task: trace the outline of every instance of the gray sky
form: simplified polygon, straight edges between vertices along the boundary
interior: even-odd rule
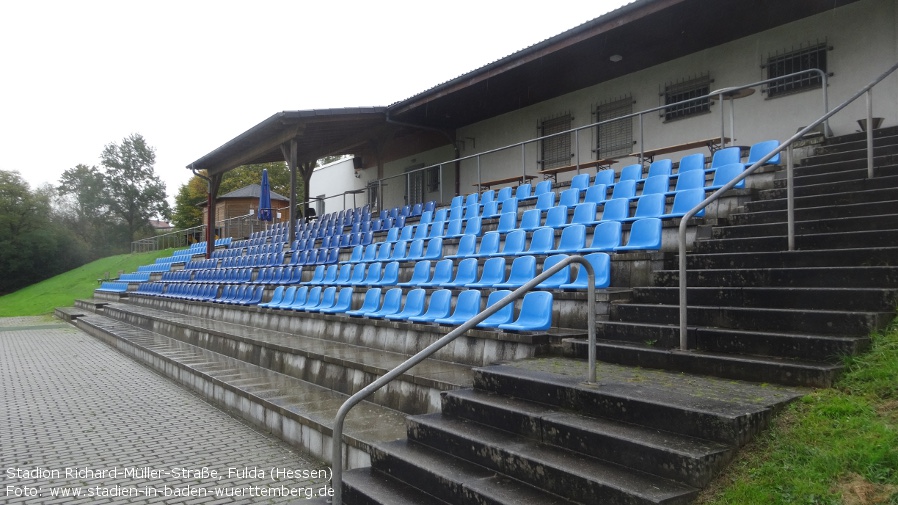
[[[138,132],[157,150],[156,172],[166,183],[170,200],[191,175],[185,166],[275,113],[284,110],[389,105],[559,33],[628,3],[623,0],[571,0],[553,7],[515,1],[461,0],[450,2],[393,1],[181,0],[29,0],[3,3],[0,16],[0,170],[18,170],[33,187],[46,183],[56,184],[62,172],[78,164],[97,165],[104,146]]]

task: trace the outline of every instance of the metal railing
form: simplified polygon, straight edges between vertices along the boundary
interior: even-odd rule
[[[383,186],[387,185],[385,181],[405,177],[406,195],[410,194],[411,176],[427,170],[437,169],[439,173],[439,201],[443,203],[443,166],[470,160],[477,160],[477,187],[483,188],[481,157],[512,149],[520,149],[521,174],[522,178],[527,178],[526,146],[559,136],[574,134],[574,145],[578,147],[574,155],[576,172],[580,174],[580,132],[617,122],[638,118],[639,136],[638,140],[640,161],[645,159],[645,138],[643,117],[666,109],[683,105],[693,102],[717,98],[721,110],[720,119],[720,142],[722,147],[726,146],[725,126],[726,122],[723,104],[728,94],[744,89],[752,88],[809,74],[815,74],[820,77],[823,115],[828,112],[828,75],[824,71],[815,68],[741,85],[715,90],[705,95],[659,106],[574,128],[561,132],[533,138],[520,142],[449,160],[379,179],[377,183],[381,208],[390,208],[384,202]],[[731,113],[730,126],[732,137],[735,126]],[[824,134],[830,134],[828,122],[824,122]],[[731,112],[733,104],[731,102],[730,107]]]
[[[468,321],[428,346],[347,399],[337,412],[332,432],[332,485],[334,494],[330,503],[334,505],[340,505],[342,501],[343,445],[342,438],[344,421],[350,410],[357,404],[390,382],[426,359],[508,304],[522,297],[543,281],[572,263],[579,263],[588,273],[587,303],[589,307],[588,323],[589,347],[589,367],[587,381],[596,382],[596,363],[595,348],[596,344],[595,327],[595,273],[591,264],[580,255],[566,257],[494,304],[488,307]]]
[[[679,226],[678,237],[679,315],[679,333],[681,350],[688,350],[687,287],[686,229],[688,221],[705,207],[716,200],[776,155],[786,149],[787,201],[787,244],[789,252],[795,249],[794,186],[792,144],[821,124],[825,124],[829,118],[836,114],[863,95],[867,96],[866,123],[867,176],[872,179],[874,175],[872,116],[872,88],[898,69],[898,62],[882,74],[842,103],[799,131],[762,158],[747,168],[738,176],[710,195],[683,216]]]

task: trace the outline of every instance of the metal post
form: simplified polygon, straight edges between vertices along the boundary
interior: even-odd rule
[[[725,125],[724,104],[723,99],[724,101],[724,93],[721,92],[718,97],[718,102],[720,106],[720,115],[721,119],[720,134],[721,132],[720,138],[722,147],[726,147],[725,138]]]
[[[639,159],[640,163],[644,163],[644,136],[643,117],[644,113],[640,113],[638,117],[639,117],[640,142],[640,154]]]
[[[525,145],[523,142],[521,145],[522,167],[522,175],[521,184],[524,184],[526,181],[526,174],[525,153]]]
[[[478,192],[482,191],[482,187],[481,164],[481,157],[479,154],[476,158],[477,162],[478,188]]]
[[[874,161],[873,138],[873,128],[872,97],[872,88],[867,90],[866,95],[867,116],[866,123],[867,158],[867,175],[870,180],[874,177]]]
[[[442,169],[443,165],[442,162],[439,166],[438,178],[439,190],[439,196],[440,194],[439,201],[441,205],[443,202],[443,173]]]
[[[793,149],[792,144],[789,144],[786,153],[787,194],[787,224],[788,246],[789,251],[795,251],[795,228],[794,205],[794,178]]]
[[[579,134],[579,130],[575,130],[575,142],[576,164],[577,168],[576,171],[579,176],[580,173],[580,157]]]

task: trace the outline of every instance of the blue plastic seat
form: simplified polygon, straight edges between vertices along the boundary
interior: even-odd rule
[[[557,248],[546,251],[546,254],[553,253],[578,253],[585,247],[586,233],[586,226],[582,224],[577,224],[563,228]]]
[[[533,192],[532,197],[538,197],[543,194],[550,192],[552,192],[553,184],[551,179],[547,179],[538,183],[535,188]]]
[[[515,255],[523,252],[526,244],[526,232],[520,229],[516,229],[506,234],[503,246],[500,251],[496,251],[488,255],[490,256],[496,256]]]
[[[302,277],[303,267],[300,265],[294,265],[292,267],[289,279],[285,278],[284,284],[298,284],[302,282]],[[239,282],[241,281],[235,277],[234,282]]]
[[[429,238],[443,237],[445,233],[446,223],[443,221],[437,221],[430,224],[430,230],[427,236]]]
[[[301,304],[305,303],[310,288],[307,286],[297,286],[297,289],[289,296],[284,296],[280,303],[276,305],[270,305],[269,308],[280,310],[290,310],[294,304]]]
[[[448,214],[449,210],[446,208],[435,209],[433,221],[448,221]]]
[[[570,188],[561,192],[558,202],[558,205],[563,205],[569,207],[574,207],[580,203],[580,190],[576,188]],[[589,175],[587,174],[580,174],[583,175]]]
[[[333,282],[334,285],[343,286],[348,285],[350,281],[352,270],[353,264],[345,263],[339,267],[339,271],[336,278]]]
[[[606,201],[607,191],[607,186],[603,184],[589,186],[584,194],[583,202],[579,205],[583,205],[589,203],[600,204]]]
[[[732,163],[718,167],[714,174],[714,178],[711,185],[706,188],[708,190],[715,190],[722,187],[739,176],[744,172],[745,168],[744,164],[740,163]],[[746,185],[745,180],[743,177],[734,187],[734,189],[743,189]]]
[[[589,202],[578,205],[575,209],[568,226],[579,224],[586,225],[593,225],[600,221],[597,218],[597,205],[593,202]]]
[[[430,277],[431,267],[432,263],[428,260],[423,260],[415,263],[415,266],[411,278],[406,282],[397,283],[398,286],[417,286],[420,284],[428,281]]]
[[[423,254],[424,248],[424,239],[414,239],[409,245],[407,252],[403,251],[402,255],[395,255],[390,259],[401,261],[414,261],[420,259]]]
[[[507,288],[514,289],[521,286],[535,277],[536,273],[536,261],[534,256],[518,256],[512,263],[508,278],[505,282],[494,285],[497,288]]]
[[[269,305],[277,305],[282,301],[284,297],[284,293],[286,288],[283,286],[279,286],[273,291],[271,299],[268,302],[259,304],[259,307],[265,308],[269,308]],[[295,287],[294,290],[295,293]]]
[[[543,193],[537,197],[535,208],[542,211],[546,211],[555,205],[555,193],[550,191]]]
[[[393,251],[394,243],[385,242],[381,243],[374,261],[377,262],[385,262],[390,260]],[[407,242],[400,240],[395,243],[397,247],[401,247],[404,254]],[[403,244],[400,246],[397,244]]]
[[[429,323],[449,315],[451,306],[451,291],[447,289],[441,289],[433,292],[430,297],[427,309],[424,313],[418,316],[412,316],[407,318],[408,321],[418,323]]]
[[[467,220],[465,223],[464,231],[463,235],[471,235],[480,236],[482,229],[482,218],[478,216]]]
[[[374,319],[381,319],[388,315],[399,313],[401,306],[402,292],[402,288],[392,288],[385,293],[383,299],[381,307],[377,310],[362,314],[366,317]]]
[[[525,231],[531,231],[541,226],[541,212],[537,209],[527,209],[522,215],[521,222],[519,228]]]
[[[624,180],[614,185],[610,199],[631,199],[635,197],[636,189],[636,180]]]
[[[414,240],[423,239],[427,237],[429,230],[429,223],[420,223],[415,226],[415,230],[412,239]]]
[[[421,203],[415,203],[412,207],[409,215],[413,217],[416,216],[421,216],[423,212],[423,204]]]
[[[605,203],[603,210],[601,221],[621,221],[629,217],[629,211],[630,203],[629,199],[623,198],[618,199],[612,199]]]
[[[462,231],[463,229],[464,221],[461,219],[455,219],[448,221],[447,229],[444,236],[447,238],[455,238],[459,237],[463,235]]]
[[[465,287],[470,288],[490,288],[497,284],[502,283],[505,279],[506,261],[504,257],[494,257],[486,260],[481,270],[480,278],[475,282],[466,284]]]
[[[622,224],[618,221],[606,221],[598,223],[594,230],[591,244],[580,251],[584,253],[589,252],[611,252],[621,244]]]
[[[775,140],[768,140],[753,144],[750,149],[748,159],[745,164],[746,169],[747,168],[760,160],[779,146],[779,141]],[[782,153],[778,153],[765,163],[765,165],[778,165],[781,163],[780,154]]]
[[[633,164],[623,167],[618,178],[617,183],[618,184],[625,181],[637,181],[642,180],[643,168],[642,164]]]
[[[690,210],[695,207],[705,199],[705,190],[700,188],[677,192],[674,197],[671,211],[660,216],[661,219],[666,219],[683,217]],[[705,208],[703,208],[694,215],[701,218],[705,213]]]
[[[474,205],[479,203],[478,198],[479,200],[479,193],[475,192],[474,193],[468,194],[466,197],[464,202],[464,206],[467,207],[470,205]]]
[[[648,173],[646,176],[646,180],[652,177],[660,175],[670,176],[672,173],[672,159],[660,159],[662,160],[657,160],[651,163],[649,167]]]
[[[613,169],[598,170],[593,182],[593,185],[603,185],[607,187],[613,185],[615,181],[615,173]]]
[[[633,216],[621,221],[627,222],[650,217],[659,217],[664,213],[666,200],[666,195],[657,193],[642,196],[638,198],[636,209]]]
[[[443,325],[460,325],[471,319],[479,313],[482,297],[481,291],[474,289],[469,289],[459,293],[454,310],[450,316],[435,319],[434,322]]]
[[[473,258],[482,257],[486,257],[494,253],[498,252],[500,241],[500,234],[494,231],[490,231],[483,235],[481,239],[479,249],[477,253],[468,255],[468,256]]]
[[[589,262],[593,268],[595,275],[595,283],[594,287],[597,289],[607,288],[610,284],[611,276],[611,260],[609,254],[602,252],[595,252],[584,256],[584,259]],[[560,289],[573,290],[587,289],[588,285],[588,275],[585,268],[579,266],[576,278],[572,283],[560,285]]]
[[[372,312],[377,310],[380,303],[381,293],[381,288],[375,287],[367,290],[362,304],[358,309],[346,311],[345,314],[354,317],[360,317],[369,312]]]
[[[434,212],[435,210],[436,205],[436,201],[432,200],[426,202],[424,202],[423,209],[423,211],[427,211]]]
[[[464,195],[457,195],[452,198],[452,199],[450,203],[450,208],[461,207],[465,206],[464,205],[464,199],[465,199]]]
[[[466,205],[464,213],[462,219],[468,220],[476,217],[480,217],[480,209],[481,209],[479,204],[475,202],[471,204]]]
[[[726,165],[733,164],[741,164],[741,148],[733,146],[717,150],[712,156],[711,166],[710,166],[709,170],[713,170]]]
[[[678,174],[682,174],[689,171],[698,170],[704,171],[705,165],[705,156],[701,153],[696,153],[685,156],[680,160],[678,168]]]
[[[495,201],[495,190],[490,189],[482,192],[480,196],[480,200],[479,202],[482,207],[489,203]]]
[[[323,308],[319,309],[318,312],[328,314],[342,313],[351,309],[352,297],[354,291],[352,287],[345,287],[340,289],[335,302],[331,307]]]
[[[643,186],[642,195],[659,193],[664,194],[668,193],[670,189],[670,179],[669,175],[663,174],[661,175],[655,175],[647,178]]]
[[[304,307],[304,311],[309,312],[318,312],[321,310],[333,307],[336,302],[336,286],[329,286],[322,291],[322,295],[319,303],[313,306],[308,306]]]
[[[431,239],[427,241],[426,249],[420,259],[429,260],[436,260],[442,258],[443,242],[442,237],[437,237]]]
[[[590,184],[590,175],[587,173],[576,174],[571,180],[570,185],[570,189],[576,189],[578,192],[586,190]]]
[[[509,331],[544,331],[549,329],[552,324],[552,310],[553,298],[552,293],[545,291],[534,291],[525,294],[521,303],[521,309],[518,317],[514,322],[499,325],[499,329]]]
[[[365,247],[364,252],[360,261],[362,263],[366,263],[375,261],[377,253],[378,247],[383,243],[373,243]]]
[[[414,225],[407,225],[402,227],[399,236],[398,241],[408,241],[412,240],[413,236],[416,226]]]
[[[502,234],[510,232],[512,230],[517,228],[517,215],[514,213],[504,213],[499,216],[499,219],[496,231]]]
[[[450,208],[448,219],[451,221],[464,219],[463,218],[465,208],[463,207],[454,207],[454,206]]]
[[[312,285],[318,285],[323,283],[326,268],[323,264],[315,267],[312,277],[308,283]]]
[[[517,214],[518,208],[518,198],[514,197],[510,197],[501,201],[501,206],[500,213],[513,213]]]
[[[621,252],[639,250],[660,250],[661,244],[662,221],[658,218],[645,218],[634,222],[630,230],[630,235],[626,245],[615,248],[615,252]]]
[[[489,218],[496,217],[499,213],[499,201],[492,200],[483,204],[483,208],[482,210],[481,217],[485,218]]]
[[[567,224],[568,210],[568,206],[560,204],[547,210],[544,226],[555,228],[561,228]]]
[[[520,185],[516,188],[514,197],[518,200],[524,200],[530,198],[531,196],[532,187],[530,183],[525,183]]]
[[[499,189],[495,196],[494,200],[501,203],[508,198],[513,197],[513,188],[509,186],[506,186]]]
[[[706,174],[704,170],[693,170],[680,174],[677,178],[674,193],[691,189],[700,189],[704,188],[706,180]]]
[[[385,238],[384,242],[395,242],[399,240],[400,232],[400,228],[389,228],[387,233],[387,237]]]
[[[385,315],[385,318],[391,320],[405,320],[410,317],[419,316],[424,313],[424,303],[426,296],[426,290],[418,288],[410,291],[406,294],[405,301],[402,311]]]
[[[463,258],[471,256],[476,253],[477,237],[473,235],[465,235],[460,238],[458,245],[458,248],[455,254],[445,256],[448,258]]]
[[[452,259],[443,259],[435,264],[432,276],[428,281],[420,283],[419,286],[424,287],[435,287],[451,281],[454,264]]]
[[[532,233],[529,246],[526,251],[527,252],[522,251],[516,254],[525,254],[529,255],[540,254],[547,254],[555,246],[555,229],[546,226],[535,229]]]
[[[382,277],[377,281],[376,285],[383,286],[393,286],[398,283],[400,264],[398,261],[393,261],[386,264],[383,268]]]
[[[347,284],[353,286],[361,285],[364,284],[364,280],[367,269],[368,264],[364,263],[358,263],[353,266],[352,273],[349,280]]]
[[[571,269],[569,264],[537,285],[537,288],[542,289],[558,289],[561,285],[570,283],[571,274],[570,273]],[[542,266],[542,273],[568,257],[566,254],[556,254],[546,258]]]
[[[420,214],[419,220],[419,224],[428,224],[432,223],[433,219],[433,212],[431,211],[422,211]]]
[[[512,302],[504,306],[476,326],[480,328],[495,328],[502,324],[513,322],[513,315],[514,303]],[[490,293],[487,300],[486,309],[496,304],[512,292],[508,290],[497,290]]]
[[[369,286],[376,285],[380,280],[382,273],[383,267],[383,263],[375,262],[368,265],[368,268],[364,279],[361,283]]]
[[[478,260],[475,258],[468,258],[459,262],[453,279],[447,282],[440,283],[440,287],[455,287],[459,288],[465,286],[466,284],[475,282],[478,269]]]

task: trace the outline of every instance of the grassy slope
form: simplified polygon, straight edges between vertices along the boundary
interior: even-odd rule
[[[170,256],[173,250],[164,250],[146,253],[117,255],[101,259],[7,295],[0,297],[0,317],[41,315],[51,313],[58,306],[71,306],[76,298],[92,298],[93,290],[98,286],[97,282],[107,271],[114,278],[120,270],[128,273],[136,271],[138,266],[154,263],[156,258]]]
[[[773,427],[742,450],[734,463],[697,500],[704,505],[741,504],[791,504],[795,503],[864,505],[881,503],[898,505],[898,320],[885,331],[874,335],[871,352],[850,360],[847,372],[834,388],[815,392],[794,403],[775,419]],[[0,316],[19,316],[48,314],[57,306],[70,306],[75,298],[89,298],[104,272],[135,271],[137,266],[154,262],[156,257],[170,256],[171,250],[143,254],[123,255],[106,258],[0,298]]]

